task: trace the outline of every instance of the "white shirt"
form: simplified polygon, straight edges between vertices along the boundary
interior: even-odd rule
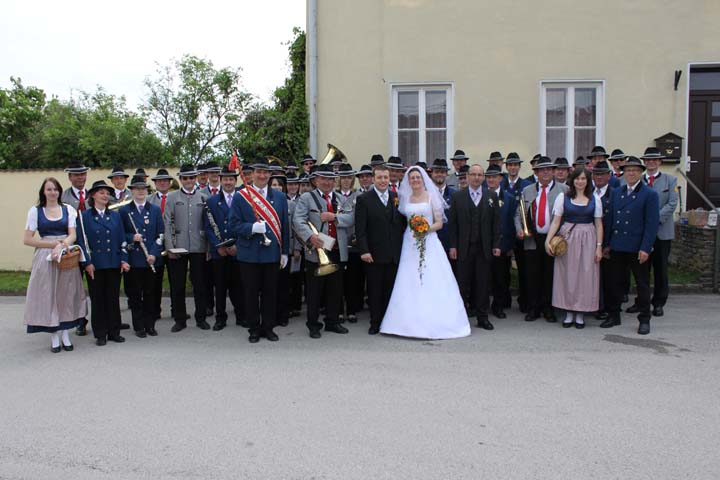
[[[468,190],[472,201],[476,207],[482,199],[482,187],[480,187],[476,190],[471,187],[468,186]]]
[[[181,190],[185,193],[189,195],[190,195],[194,194],[196,189],[194,187],[192,191],[189,191],[187,190],[183,187],[181,187]]]
[[[115,198],[118,199],[120,198],[121,192],[122,194],[125,190],[124,189],[120,190],[116,188],[114,189],[115,193]]]
[[[134,203],[136,208],[138,211],[138,212],[142,211],[145,207],[145,202],[141,204],[136,203],[138,202],[132,202]]]
[[[72,186],[72,190],[76,198],[80,198],[80,190]],[[81,191],[83,191],[84,199],[87,200],[87,190],[86,188]]]
[[[604,196],[609,186],[609,184],[607,184],[603,187],[601,187],[599,193],[597,187],[594,188],[594,193],[597,198],[600,199]]]
[[[223,192],[226,202],[227,205],[230,206],[232,202],[232,198],[234,194],[234,192],[230,193],[226,192]]]
[[[163,193],[158,191],[157,193],[156,191],[156,194],[159,199],[162,199],[163,196],[167,196],[167,193]]]
[[[384,190],[386,191],[382,192],[376,188],[375,187],[375,191],[383,204],[384,205],[386,206],[389,198],[389,190]]]
[[[630,185],[628,184],[627,188],[625,194],[626,192],[629,196],[630,193],[627,193],[634,191],[637,187],[639,183],[641,183],[642,180],[640,180],[635,183],[636,184]]]
[[[38,218],[37,207],[34,206],[29,209],[26,221],[26,230],[37,231],[38,227]],[[77,213],[75,209],[70,205],[64,204],[67,208],[68,212],[68,226],[71,228],[75,228],[76,224]],[[53,218],[48,217],[45,207],[43,207],[43,211],[47,219],[51,221],[56,221],[61,219],[63,217]]]
[[[558,216],[562,216],[564,212],[564,208],[565,194],[561,192],[556,198],[555,202],[553,206],[553,215]],[[600,199],[595,194],[595,199],[594,218],[601,218],[603,215],[602,207],[602,203]],[[573,199],[571,199],[571,204],[578,206],[585,206],[578,203]]]
[[[545,221],[545,225],[541,228],[537,223],[539,216],[539,212],[536,211],[535,222],[536,232],[540,234],[547,234],[549,230],[552,219],[551,215],[552,207],[549,200],[550,191],[554,185],[554,180],[551,180],[545,188],[546,196]],[[539,209],[540,205],[540,200],[542,192],[542,186],[538,183],[537,185],[536,208]]]
[[[326,194],[321,191],[320,189],[317,189],[317,191],[321,198],[325,199],[325,196]],[[333,191],[330,191],[327,195],[329,195],[329,199],[332,203],[333,197]]]
[[[498,188],[494,190],[491,190],[497,195],[499,199],[502,198],[501,188],[499,185]]]

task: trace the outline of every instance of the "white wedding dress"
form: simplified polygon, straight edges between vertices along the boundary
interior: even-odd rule
[[[470,336],[470,325],[457,283],[443,247],[435,231],[426,236],[425,259],[422,282],[419,273],[419,252],[415,245],[415,240],[409,227],[404,234],[400,262],[391,298],[380,329],[381,333],[424,339],[446,339]],[[422,215],[432,224],[433,213],[430,202],[408,203],[405,214],[408,218],[414,214]]]

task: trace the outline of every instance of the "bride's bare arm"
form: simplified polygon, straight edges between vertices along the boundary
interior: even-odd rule
[[[444,223],[443,220],[443,210],[442,205],[435,205],[435,202],[430,201],[433,213],[433,222],[429,229],[430,232],[436,232],[442,229]]]

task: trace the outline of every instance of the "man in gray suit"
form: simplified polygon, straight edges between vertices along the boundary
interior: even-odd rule
[[[337,240],[332,249],[326,252],[331,263],[339,264],[348,260],[348,246],[347,229],[355,223],[353,213],[341,213],[342,202],[334,190],[336,175],[329,165],[319,165],[315,173],[317,189],[304,193],[297,202],[293,218],[293,226],[297,235],[308,247],[306,254],[306,281],[307,325],[311,338],[320,338],[322,324],[318,321],[319,311],[323,298],[326,306],[325,331],[343,334],[349,332],[339,321],[343,290],[343,272],[339,270],[323,276],[316,276],[316,271],[319,266],[319,259],[317,249],[323,247],[323,240],[311,230],[308,223],[312,223],[317,230]]]
[[[168,252],[168,260],[175,325],[171,328],[171,332],[178,332],[186,328],[185,286],[188,267],[190,265],[190,277],[193,289],[196,325],[203,330],[211,329],[206,320],[205,267],[207,251],[207,242],[203,224],[203,215],[206,198],[196,187],[197,173],[192,165],[183,165],[178,174],[182,188],[168,194],[163,217],[165,228],[165,247]],[[185,249],[187,253],[173,253],[169,250],[177,248]]]
[[[546,253],[544,246],[552,219],[552,209],[557,196],[561,193],[566,193],[568,189],[567,185],[553,181],[554,166],[549,157],[542,156],[532,168],[538,179],[538,183],[533,183],[523,189],[522,196],[525,206],[525,215],[531,235],[525,237],[521,220],[521,210],[519,206],[515,216],[515,225],[518,239],[522,239],[527,261],[527,276],[529,280],[528,293],[528,312],[525,317],[525,321],[534,321],[542,314],[548,322],[557,322],[552,306],[552,294],[554,259]]]
[[[114,196],[110,197],[108,205],[113,205],[113,204],[129,200],[132,198],[132,193],[126,186],[129,175],[124,171],[123,167],[117,166],[113,168],[111,174],[106,177],[110,180],[114,187]]]
[[[644,162],[647,169],[643,178],[646,184],[652,187],[659,196],[659,228],[650,258],[650,262],[654,278],[653,296],[651,300],[653,316],[664,316],[663,308],[666,303],[669,293],[668,264],[672,241],[674,237],[674,212],[678,205],[679,197],[676,177],[659,171],[663,156],[656,147],[648,147],[641,158]],[[632,313],[640,311],[636,305],[632,305],[626,311]]]

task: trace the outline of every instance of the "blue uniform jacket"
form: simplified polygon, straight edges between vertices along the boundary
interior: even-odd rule
[[[207,200],[207,206],[221,234],[222,238],[218,238],[213,229],[210,223],[206,212],[203,217],[204,228],[206,232],[211,258],[216,260],[222,258],[217,251],[217,244],[234,237],[229,232],[229,217],[230,209],[226,203],[224,191],[215,195],[210,196]],[[238,198],[233,193],[233,205]],[[245,200],[239,198],[241,202]]]
[[[603,242],[608,238],[607,233],[610,228],[611,224],[611,194],[613,189],[608,183],[608,187],[606,190],[604,195],[600,198],[602,205],[603,217],[602,217],[604,237]],[[607,246],[604,242],[603,247]]]
[[[118,212],[106,209],[102,216],[93,207],[82,212],[82,224],[78,221],[77,240],[82,249],[86,259],[82,266],[94,265],[95,270],[115,268],[119,269],[122,261],[128,262],[127,245],[125,238],[125,234],[121,218]],[[85,236],[89,245],[89,253],[85,242]],[[85,227],[84,235],[81,226]]]
[[[518,203],[518,197],[510,190],[503,190],[501,187],[500,202],[500,221],[501,237],[500,248],[502,253],[505,254],[515,248],[516,242],[515,215]]]
[[[613,174],[610,178],[608,184],[611,189],[617,188],[617,187],[621,186],[621,180]]]
[[[510,191],[516,199],[516,201],[519,201],[519,196],[524,188],[532,183],[526,179],[518,177],[514,185],[514,188],[510,188],[510,183],[507,176],[503,178],[500,185],[503,191]]]
[[[287,200],[285,193],[268,188],[267,199],[277,212],[281,225],[282,249],[268,225],[266,235],[271,241],[271,245],[267,247],[262,245],[263,238],[261,234],[252,234],[252,226],[257,220],[252,206],[238,193],[234,194],[228,222],[230,234],[237,239],[236,243],[237,251],[236,259],[241,262],[254,263],[270,263],[279,262],[281,253],[287,255],[289,251],[289,218]]]
[[[634,252],[643,251],[650,254],[657,235],[659,223],[659,206],[658,194],[650,187],[641,181],[629,196],[626,186],[613,189],[610,194],[610,207],[608,227],[605,233],[605,244],[612,250],[620,252]]]
[[[442,229],[437,231],[437,235],[446,252],[449,250],[448,244],[449,237],[447,222],[444,222]],[[443,198],[445,202],[448,207],[445,211],[445,216],[447,217],[452,194],[457,190],[449,186],[446,186],[444,191]]]
[[[142,237],[149,254],[156,258],[155,267],[161,264],[162,241],[158,242],[160,239],[160,235],[164,233],[164,224],[161,212],[160,207],[146,202],[144,206],[142,214],[137,210],[136,203],[132,202],[120,208],[119,212],[123,222],[125,234],[125,240],[128,246],[129,265],[134,268],[148,268],[149,266],[139,242],[133,242],[133,238],[135,231],[130,221],[130,216]]]

